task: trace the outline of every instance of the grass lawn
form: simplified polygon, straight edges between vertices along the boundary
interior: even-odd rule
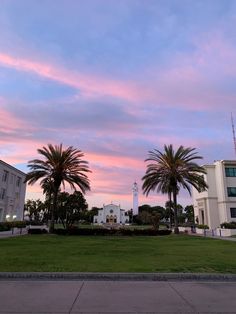
[[[174,236],[176,235],[153,237],[119,237],[73,236],[41,235],[28,235],[19,237],[0,239],[0,271],[43,271],[60,272],[60,271],[97,272],[209,272],[236,273],[236,242],[218,240],[200,237],[184,235]]]

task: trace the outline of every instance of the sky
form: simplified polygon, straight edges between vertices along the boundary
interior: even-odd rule
[[[155,149],[162,150],[164,145],[173,144],[176,149],[179,145],[194,147],[203,158],[201,163],[205,164],[224,159],[235,159],[230,115],[236,116],[236,1],[232,0],[43,0],[0,0],[0,158],[27,173],[27,161],[39,157],[36,150],[50,143],[76,147],[82,150],[92,172],[89,176],[91,183],[91,191],[85,195],[90,208],[112,202],[126,209],[132,208],[132,185],[135,180],[139,185],[139,204],[162,205],[168,200],[166,195],[152,193],[147,197],[142,194],[142,178],[146,170],[148,151]],[[27,186],[27,198],[42,198],[40,185]],[[179,202],[184,205],[193,203],[187,193],[180,193]]]

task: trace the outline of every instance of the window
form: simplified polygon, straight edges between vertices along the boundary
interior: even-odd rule
[[[3,174],[2,181],[5,182],[7,181],[8,175],[9,172],[5,170],[4,170]]]
[[[229,187],[227,188],[228,196],[229,197],[236,197],[236,187]]]
[[[230,208],[231,218],[236,218],[236,208]]]
[[[2,188],[0,194],[0,198],[1,200],[5,199],[5,196],[6,190]]]
[[[19,177],[17,177],[16,186],[18,186],[19,187],[21,182],[21,178]]]
[[[236,168],[232,168],[226,167],[225,170],[226,177],[236,177]]]

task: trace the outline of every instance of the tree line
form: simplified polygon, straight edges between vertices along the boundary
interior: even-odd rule
[[[86,192],[90,190],[90,182],[87,174],[91,172],[88,165],[88,162],[82,159],[84,155],[82,151],[71,146],[64,148],[62,144],[58,145],[47,144],[49,145],[37,150],[42,159],[35,159],[28,162],[29,172],[26,176],[25,182],[31,185],[39,182],[47,201],[47,213],[50,218],[50,232],[54,232],[55,219],[61,219],[67,226],[71,224],[71,217],[77,216],[79,212],[81,216],[81,209],[77,210],[74,206],[70,207],[65,205],[67,203],[59,200],[64,197],[70,198],[81,198]],[[173,145],[165,145],[163,153],[162,151],[155,149],[149,152],[148,158],[144,162],[148,162],[146,172],[142,179],[143,183],[142,187],[143,193],[148,196],[150,192],[155,192],[169,195],[168,196],[170,206],[169,210],[170,224],[174,221],[174,229],[175,233],[179,232],[178,228],[180,216],[178,210],[177,196],[182,188],[187,190],[191,196],[191,185],[200,192],[208,188],[207,184],[204,179],[205,169],[195,162],[202,159],[198,154],[194,148],[180,146],[175,152]],[[66,195],[62,196],[61,189],[66,187],[66,183],[74,192],[72,196]],[[152,212],[152,220],[158,223],[161,213]],[[145,212],[150,214],[150,210]]]
[[[97,212],[103,208],[93,207],[89,210],[88,205],[84,196],[80,191],[75,191],[71,195],[67,192],[58,192],[58,200],[57,211],[54,216],[55,220],[58,224],[62,224],[65,229],[69,229],[75,224],[89,224],[93,223],[93,217],[99,213]],[[130,223],[142,225],[152,225],[157,230],[160,223],[165,224],[169,227],[172,227],[174,220],[174,204],[167,201],[164,206],[153,206],[146,204],[139,206],[139,214],[133,217],[132,209],[128,211]],[[47,223],[51,220],[50,204],[50,200],[46,198],[45,201],[38,199],[36,200],[28,199],[25,204],[24,211],[24,218],[33,224]],[[191,205],[184,207],[179,204],[177,205],[178,211],[178,223],[183,224],[194,225],[194,219],[193,206]]]

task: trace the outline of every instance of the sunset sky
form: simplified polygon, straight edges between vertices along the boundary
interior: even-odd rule
[[[37,149],[49,143],[71,145],[82,150],[93,172],[90,176],[92,191],[85,196],[90,206],[101,206],[112,201],[126,209],[132,208],[132,183],[136,180],[139,186],[140,204],[163,205],[167,196],[153,194],[146,198],[141,191],[141,179],[146,169],[145,160],[149,151],[155,148],[162,150],[164,144],[181,145],[195,147],[204,158],[203,163],[209,163],[221,159],[235,159],[230,118],[231,111],[236,118],[236,1],[224,0],[86,0],[0,0],[0,158],[27,173],[27,161],[37,157]],[[27,198],[41,198],[42,194],[39,186],[27,187]],[[192,202],[185,192],[179,196],[179,203],[188,204]]]

